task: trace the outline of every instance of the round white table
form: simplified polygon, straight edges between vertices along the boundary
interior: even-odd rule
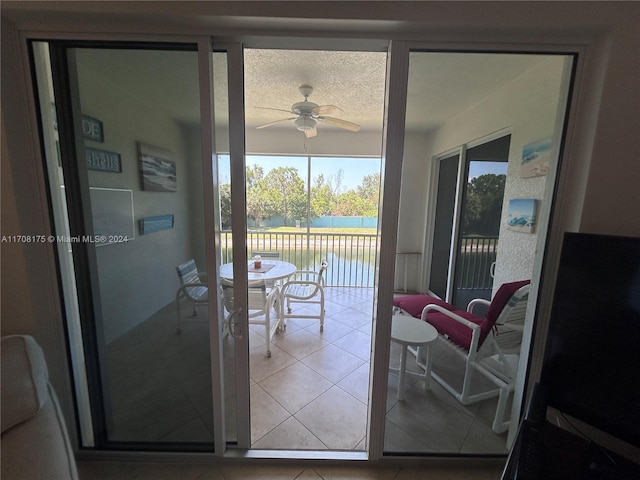
[[[429,390],[430,386],[431,368],[430,349],[428,345],[437,339],[438,333],[436,329],[428,323],[408,315],[392,315],[392,325],[391,340],[401,346],[401,353],[400,366],[399,370],[391,369],[399,372],[399,379],[397,395],[398,400],[403,400],[405,393],[405,379],[407,374],[420,377],[424,382],[424,386],[425,390]],[[406,365],[407,349],[409,345],[418,347],[418,349],[425,348],[425,357],[426,361],[424,374],[406,371]]]
[[[262,269],[266,270],[265,272],[256,271],[253,260],[249,260],[247,268],[249,282],[261,280],[268,281],[274,281],[284,279],[289,277],[295,273],[297,269],[295,265],[291,263],[279,260],[269,259],[262,259]],[[233,281],[233,263],[228,263],[220,266],[220,277]],[[269,267],[273,265],[273,267],[267,270],[265,267]]]

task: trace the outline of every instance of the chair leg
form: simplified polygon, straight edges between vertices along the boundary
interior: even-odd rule
[[[266,348],[266,353],[267,359],[271,357],[270,343],[271,345],[271,333],[270,316],[268,310],[265,316]]]
[[[506,386],[500,389],[500,391],[497,408],[492,427],[493,431],[498,434],[502,433],[508,429],[509,422],[504,422],[504,417],[506,409],[508,397],[510,392],[508,387]]]
[[[471,385],[471,377],[473,369],[469,360],[466,363],[464,376],[463,383],[460,395],[461,402],[466,405],[468,401],[469,397],[469,393]]]

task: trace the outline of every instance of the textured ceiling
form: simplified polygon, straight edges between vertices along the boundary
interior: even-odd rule
[[[289,110],[292,104],[304,100],[297,88],[302,84],[311,84],[314,90],[309,100],[320,105],[336,105],[343,110],[334,117],[362,125],[362,130],[381,130],[383,121],[386,57],[384,52],[351,52],[296,50],[266,50],[246,49],[245,54],[245,113],[247,128],[254,128],[259,125],[292,116],[284,112],[253,108],[262,107]],[[531,68],[546,57],[536,55],[439,53],[411,53],[408,93],[407,128],[411,130],[428,130],[461,112]],[[105,88],[123,96],[161,108],[180,122],[197,124],[199,119],[197,60],[196,52],[121,50],[80,50],[78,50],[80,71],[99,76]],[[215,54],[214,59],[214,91],[224,92],[226,85],[226,67],[223,54]],[[218,122],[226,122],[224,95],[216,94]],[[275,131],[282,128],[294,128],[292,121],[268,128]],[[324,129],[338,129],[324,123],[318,126],[319,136]]]
[[[321,105],[335,105],[343,110],[331,116],[360,124],[364,130],[381,130],[383,117],[386,56],[385,52],[346,52],[290,50],[262,50],[250,49],[245,51],[245,111],[247,127],[251,128],[272,121],[288,117],[287,113],[252,108],[258,106],[289,110],[293,103],[303,101],[304,97],[298,92],[298,87],[304,83],[315,87],[309,101]],[[318,129],[337,128],[322,123]]]

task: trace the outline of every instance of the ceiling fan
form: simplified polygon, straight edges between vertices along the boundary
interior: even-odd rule
[[[317,134],[316,126],[318,122],[324,122],[345,129],[355,132],[359,131],[361,126],[357,124],[325,115],[332,114],[343,111],[339,107],[332,105],[318,105],[307,100],[313,91],[313,87],[309,85],[305,84],[299,87],[299,91],[304,97],[304,101],[294,103],[289,110],[265,107],[254,107],[256,108],[285,112],[296,115],[291,117],[278,120],[261,125],[255,128],[261,129],[292,120],[294,120],[295,127],[304,133],[307,138],[315,137]]]

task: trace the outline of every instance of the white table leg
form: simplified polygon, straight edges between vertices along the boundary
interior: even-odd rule
[[[429,344],[427,344],[422,347],[426,349],[425,356],[425,364],[424,387],[424,391],[430,391],[431,369],[431,350]]]
[[[399,400],[404,400],[405,378],[406,367],[407,345],[403,343],[401,351],[401,356],[399,376],[399,381],[398,385],[397,398]]]

